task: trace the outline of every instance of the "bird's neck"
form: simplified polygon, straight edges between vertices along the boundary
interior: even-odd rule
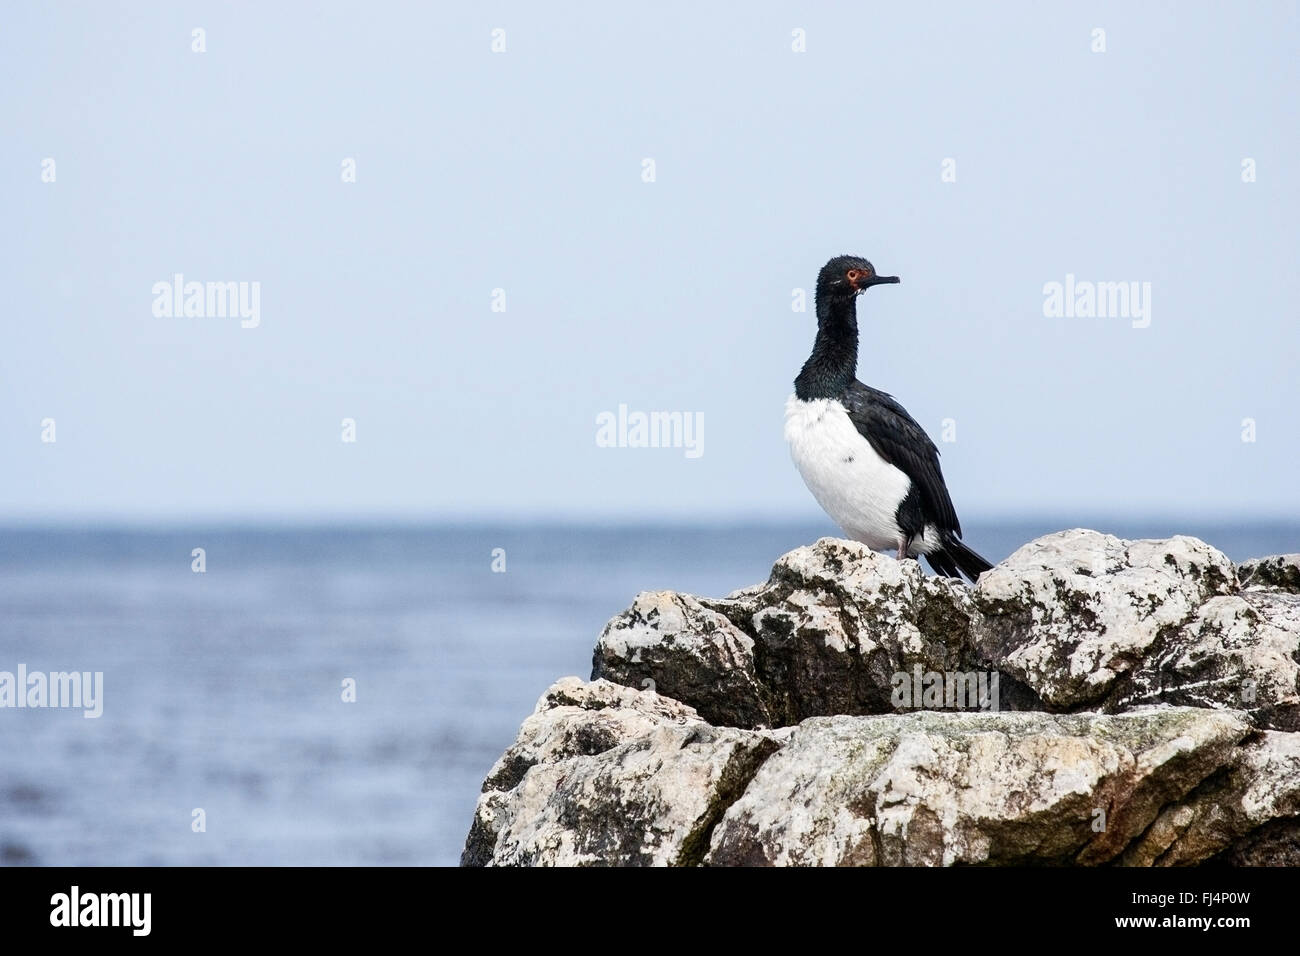
[[[855,378],[858,350],[858,330],[856,312],[856,298],[830,298],[819,294],[816,299],[818,330],[812,353],[795,380],[795,394],[801,400],[839,397]]]

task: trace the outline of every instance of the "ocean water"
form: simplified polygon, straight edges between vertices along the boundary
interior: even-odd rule
[[[592,646],[602,626],[641,590],[671,588],[715,596],[765,580],[775,557],[834,529],[817,524],[741,527],[475,527],[175,529],[163,531],[12,529],[0,531],[0,671],[102,671],[103,715],[93,720],[72,709],[0,709],[0,863],[50,865],[449,865],[457,862],[482,779],[547,686],[561,675],[589,675]],[[1300,526],[1293,524],[1215,525],[1169,522],[1091,524],[1130,537],[1197,534],[1237,559],[1300,550]],[[1041,533],[1082,523],[969,524],[966,539],[994,562]],[[206,551],[206,573],[191,572],[191,551]],[[356,702],[343,702],[343,680],[355,680]],[[505,573],[491,571],[496,548],[505,551]],[[196,809],[204,811],[205,831],[192,829]]]

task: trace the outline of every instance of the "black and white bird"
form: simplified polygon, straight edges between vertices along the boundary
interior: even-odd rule
[[[795,380],[795,394],[787,401],[784,433],[799,472],[819,504],[849,537],[877,550],[897,549],[899,560],[922,554],[937,573],[959,578],[963,573],[973,581],[992,565],[962,542],[960,525],[941,472],[938,450],[922,428],[893,397],[856,380],[858,351],[857,296],[876,285],[898,283],[898,276],[879,276],[870,262],[854,255],[831,258],[819,273],[815,296],[818,329],[812,353]]]

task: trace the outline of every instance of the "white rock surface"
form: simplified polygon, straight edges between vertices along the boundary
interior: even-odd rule
[[[1092,531],[1075,530],[1049,535],[1029,543],[980,578],[976,598],[981,613],[974,630],[976,651],[1034,689],[1050,708],[1067,708],[1099,702],[1121,676],[1134,670],[1163,634],[1182,627],[1211,596],[1228,593],[1236,584],[1235,568],[1226,556],[1197,539],[1180,536],[1161,541],[1127,541]]]

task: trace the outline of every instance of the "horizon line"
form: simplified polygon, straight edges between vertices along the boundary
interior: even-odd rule
[[[798,514],[747,513],[706,514],[587,513],[561,512],[553,514],[451,513],[357,513],[326,513],[296,514],[241,513],[237,514],[84,514],[0,515],[0,531],[83,530],[166,530],[170,528],[214,528],[357,529],[514,526],[519,527],[642,527],[727,529],[745,526],[782,527],[820,524],[834,531],[835,523],[820,513]],[[1253,512],[1137,511],[1106,511],[1101,509],[1072,513],[1034,509],[1017,512],[973,512],[963,516],[963,524],[971,528],[998,524],[1012,526],[1059,524],[1061,529],[1094,527],[1103,524],[1180,524],[1200,526],[1220,526],[1229,524],[1291,526],[1300,525],[1300,513]]]

